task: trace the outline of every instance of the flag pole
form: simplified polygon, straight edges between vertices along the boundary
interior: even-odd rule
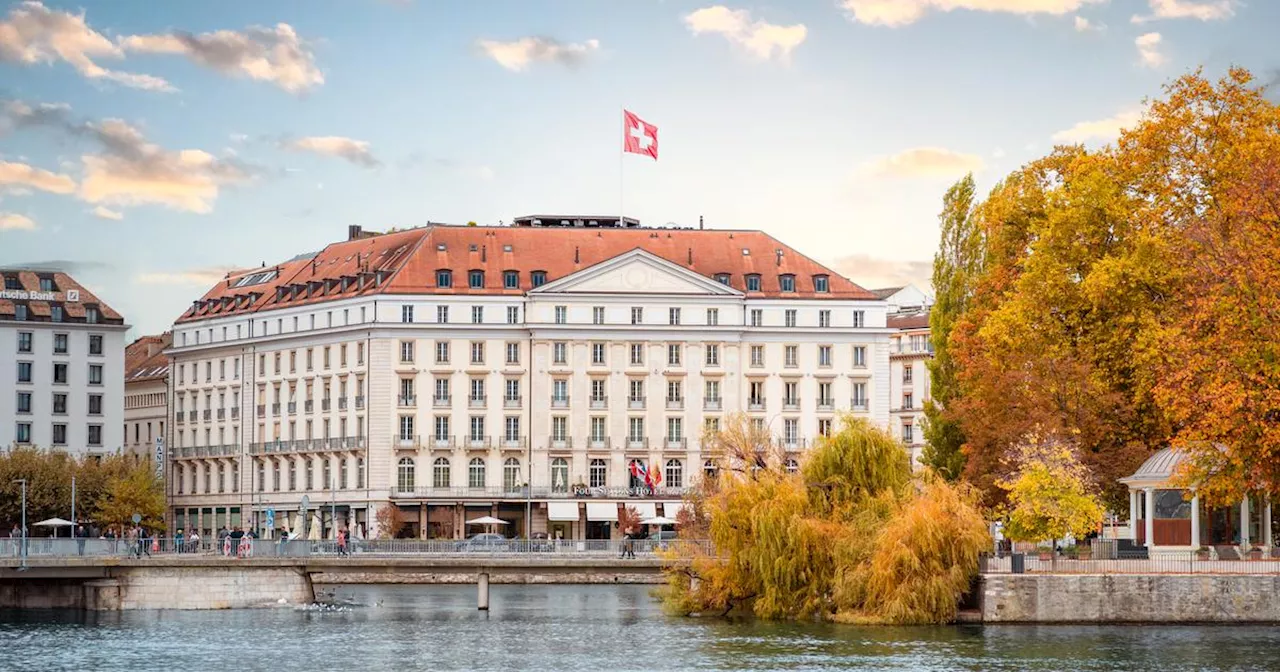
[[[626,120],[625,107],[623,107],[623,133],[624,143],[619,149],[619,213],[620,219],[618,224],[619,228],[625,228],[624,192],[625,188],[624,172],[627,126]]]

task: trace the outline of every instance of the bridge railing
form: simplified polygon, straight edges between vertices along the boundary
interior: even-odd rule
[[[197,541],[155,538],[138,541],[115,539],[27,538],[25,555],[30,558],[97,557],[141,558],[161,556],[192,555],[234,558],[239,557],[303,557],[333,555],[378,556],[455,555],[489,554],[515,556],[578,555],[599,557],[636,555],[651,557],[660,552],[685,549],[711,553],[712,546],[709,541],[676,539],[659,541],[647,539],[625,540],[471,539],[460,540],[430,539],[351,540],[341,552],[335,540],[297,540],[283,541],[270,539],[234,540],[201,539]],[[0,556],[8,559],[23,556],[22,539],[0,539]]]

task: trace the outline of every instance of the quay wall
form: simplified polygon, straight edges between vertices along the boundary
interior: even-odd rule
[[[1189,623],[1237,622],[1280,623],[1280,575],[1240,574],[988,574],[981,577],[979,609],[982,623]]]

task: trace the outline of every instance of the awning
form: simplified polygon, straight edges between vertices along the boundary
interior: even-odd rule
[[[579,507],[577,502],[548,502],[548,521],[579,521]]]
[[[638,513],[641,520],[657,517],[656,502],[629,502],[625,505],[629,508],[634,508]]]
[[[609,521],[616,522],[618,519],[618,509],[616,503],[598,502],[587,502],[587,521]]]
[[[678,519],[679,514],[683,509],[685,505],[683,502],[663,502],[664,516],[673,519]]]
[[[476,508],[488,508],[492,506],[492,502],[465,502],[463,507]]]

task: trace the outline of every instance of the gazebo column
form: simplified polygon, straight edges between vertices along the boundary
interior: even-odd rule
[[[1139,517],[1139,490],[1131,489],[1129,494],[1130,514],[1130,528],[1131,540],[1135,542],[1138,540],[1138,528],[1137,528]]]
[[[1191,502],[1191,546],[1199,548],[1200,544],[1201,535],[1200,532],[1200,500],[1197,492],[1193,496]]]
[[[1250,544],[1249,529],[1250,513],[1249,499],[1247,495],[1242,500],[1240,507],[1240,543],[1242,547],[1248,548]]]
[[[1145,495],[1145,509],[1144,513],[1145,533],[1145,541],[1148,548],[1153,547],[1154,535],[1153,513],[1154,511],[1154,488],[1149,487],[1144,489]]]

